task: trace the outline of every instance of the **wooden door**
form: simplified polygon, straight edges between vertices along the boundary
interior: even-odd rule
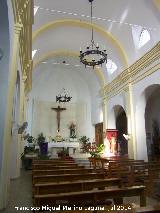
[[[95,140],[97,145],[103,143],[103,123],[99,123],[95,124]]]

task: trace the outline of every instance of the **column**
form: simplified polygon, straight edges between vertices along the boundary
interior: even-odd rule
[[[19,40],[20,34],[22,27],[22,25],[17,23],[14,28],[14,32],[13,47],[11,55],[12,57],[10,63],[9,77],[8,88],[7,100],[6,109],[5,120],[4,131],[3,146],[2,150],[0,150],[2,153],[2,166],[0,169],[1,178],[0,179],[0,209],[5,208],[7,204],[9,181],[10,183],[9,172],[9,163],[11,136],[11,129],[12,123],[11,125],[12,117],[13,100],[14,94],[14,86],[16,81],[17,73],[17,61],[19,50]]]
[[[25,118],[24,114],[25,102],[25,82],[27,78],[26,74],[25,73],[24,71],[23,74],[22,78],[20,82],[20,98],[19,115],[19,124],[21,125],[26,121]],[[18,141],[17,162],[16,169],[17,175],[20,175],[21,162],[21,158],[20,157],[24,150],[24,141],[22,135],[19,134],[18,137]]]
[[[134,102],[133,104],[133,99],[132,84],[131,86],[130,82],[124,90],[126,106],[127,114],[128,133],[130,137],[130,139],[128,141],[128,153],[130,158],[134,158],[135,159],[137,158],[136,153],[137,153],[136,149],[137,151],[136,142],[136,138],[135,121],[135,114],[133,106]]]
[[[108,123],[107,110],[107,98],[104,98],[102,103],[103,111],[103,131],[105,132],[108,127]]]

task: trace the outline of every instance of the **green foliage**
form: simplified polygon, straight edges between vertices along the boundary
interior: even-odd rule
[[[81,136],[79,139],[80,142],[83,143],[88,143],[90,139],[86,136]]]
[[[95,151],[90,152],[91,157],[100,157],[104,150],[104,144],[99,144],[99,146],[98,144],[95,150]]]
[[[34,143],[36,140],[34,137],[30,136],[27,138],[28,143]]]
[[[37,138],[37,142],[39,146],[41,143],[44,143],[46,138],[45,137],[43,134],[44,133],[40,133]]]

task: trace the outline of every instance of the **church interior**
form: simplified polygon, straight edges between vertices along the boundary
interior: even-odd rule
[[[49,0],[0,0],[0,139],[0,212],[33,212],[40,211],[45,212],[50,211],[49,206],[55,212],[101,212],[160,213],[160,73],[160,0]],[[116,209],[119,204],[122,209]]]

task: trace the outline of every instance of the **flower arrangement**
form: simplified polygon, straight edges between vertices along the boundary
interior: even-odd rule
[[[27,139],[28,144],[29,143],[33,143],[36,142],[36,138],[32,137],[34,136],[29,136]]]
[[[96,146],[95,151],[90,152],[91,157],[100,157],[104,150],[104,144],[100,144]]]
[[[79,139],[80,142],[84,144],[88,143],[90,139],[86,136],[81,136]]]
[[[40,145],[41,143],[45,143],[46,137],[42,134],[44,133],[40,133],[37,138],[37,144]]]

